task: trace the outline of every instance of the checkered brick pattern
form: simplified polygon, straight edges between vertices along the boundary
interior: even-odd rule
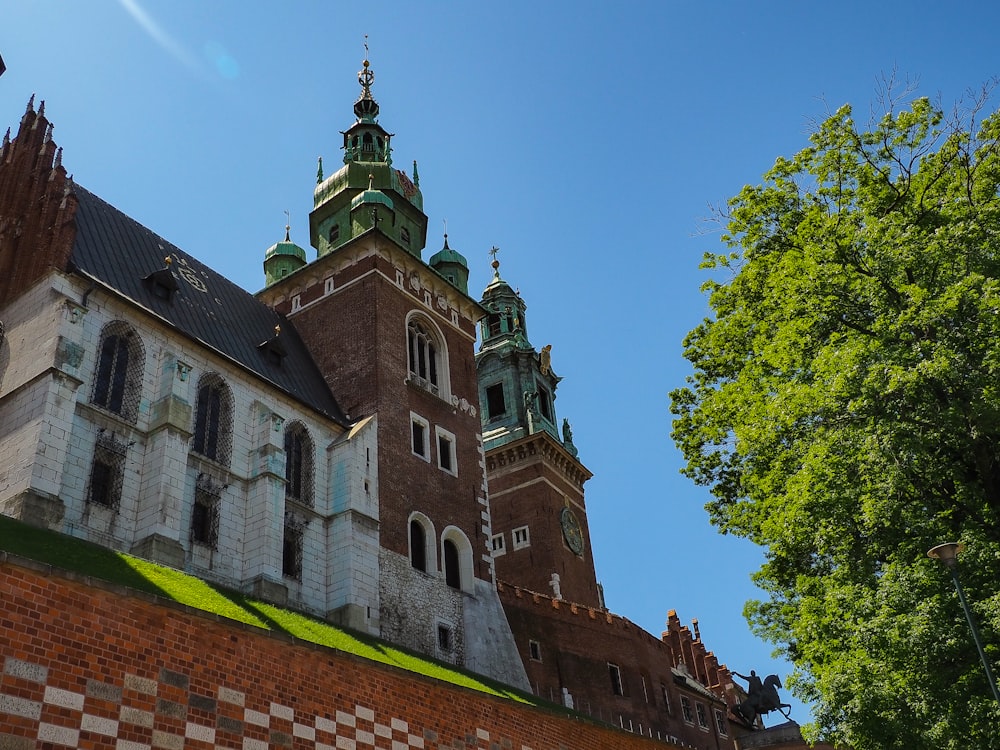
[[[368,747],[404,750],[455,746],[451,740],[438,744],[433,732],[422,732],[401,718],[377,716],[373,709],[357,704],[352,711],[336,710],[324,715],[306,714],[276,700],[259,707],[247,706],[247,694],[220,685],[211,696],[192,691],[188,676],[163,668],[155,679],[127,674],[120,686],[89,680],[79,692],[51,686],[52,669],[8,656],[4,661],[0,697],[0,728],[15,723],[35,728],[32,736],[4,735],[0,729],[0,747],[21,750],[42,745],[112,747],[118,750],[172,750],[209,745],[221,749],[266,750],[277,747],[323,750],[351,750]],[[490,742],[490,731],[480,728],[460,740],[469,748],[501,748],[500,742]],[[502,748],[514,748],[509,740],[502,743]],[[519,750],[532,750],[523,744]]]

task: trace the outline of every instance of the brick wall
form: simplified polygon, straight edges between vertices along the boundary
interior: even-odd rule
[[[567,690],[576,710],[605,721],[658,737],[675,737],[695,748],[733,748],[737,734],[744,730],[729,722],[727,700],[735,702],[730,674],[686,627],[681,627],[675,613],[671,610],[663,639],[656,638],[627,619],[603,610],[575,604],[499,583],[498,590],[534,693],[548,700],[562,701]],[[615,665],[620,681],[620,694],[616,694],[608,666]],[[686,719],[680,702],[683,695],[688,699],[692,716]],[[707,720],[703,727],[696,712],[701,703]],[[715,710],[722,711],[723,732],[717,724]],[[699,676],[696,686],[684,675]]]
[[[126,750],[205,748],[375,748],[481,748],[493,750],[584,750],[664,747],[656,742],[550,709],[528,707],[224,620],[112,586],[96,583],[0,553],[0,587],[5,605],[0,613],[0,747],[11,750],[60,746]]]

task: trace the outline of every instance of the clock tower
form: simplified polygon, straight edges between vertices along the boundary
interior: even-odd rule
[[[555,406],[556,389],[560,379],[552,369],[550,345],[538,350],[529,342],[525,300],[500,277],[498,260],[493,261],[494,274],[480,301],[488,313],[480,323],[481,346],[476,358],[492,522],[491,546],[498,581],[594,608],[604,608],[590,547],[583,485],[593,474],[579,461],[568,420],[558,421]]]

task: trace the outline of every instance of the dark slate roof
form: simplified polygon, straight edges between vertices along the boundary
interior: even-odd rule
[[[77,232],[71,258],[72,268],[101,283],[167,322],[181,333],[216,350],[298,400],[343,424],[348,421],[329,389],[318,367],[291,322],[238,286],[82,187],[75,185],[74,192],[80,203],[75,215]],[[173,257],[169,272],[176,288],[169,301],[156,296],[144,278],[165,268],[165,256]],[[273,353],[281,354],[281,365],[273,362]],[[282,329],[275,340],[275,325]],[[259,346],[270,340],[271,346]]]

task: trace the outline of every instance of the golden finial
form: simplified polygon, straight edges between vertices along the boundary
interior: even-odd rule
[[[167,267],[169,267],[172,263],[172,257],[168,255],[164,257],[164,262]]]
[[[274,328],[275,337],[276,336],[280,335],[281,329],[280,324],[276,324]]]

